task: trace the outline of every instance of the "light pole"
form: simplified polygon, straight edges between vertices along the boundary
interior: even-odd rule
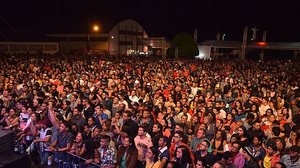
[[[87,38],[87,53],[89,53],[90,47],[90,34],[88,31]],[[99,29],[99,26],[98,25],[94,25],[92,29],[93,29],[93,32],[98,33]]]

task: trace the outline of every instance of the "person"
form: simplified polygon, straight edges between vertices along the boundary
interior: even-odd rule
[[[257,136],[259,135],[254,135],[253,138],[252,145],[249,145],[254,148],[256,152],[255,151],[254,157],[256,161],[258,161],[259,164],[262,168],[262,163],[264,158],[266,154],[265,150],[262,146],[262,137]]]
[[[159,168],[161,163],[161,162],[158,158],[158,151],[155,147],[151,147],[149,148],[148,149],[146,155],[146,164],[145,168]]]
[[[177,162],[175,163],[176,167],[185,168],[191,168],[193,167],[191,155],[190,157],[189,149],[186,146],[182,145],[176,148],[175,152],[176,154],[174,159],[173,157],[173,161]]]
[[[233,158],[234,160],[233,155],[231,152],[227,151],[225,152],[224,152],[223,156],[222,161],[225,165],[226,168],[235,168],[235,166],[233,164]]]
[[[99,148],[95,150],[95,157],[94,162],[98,164],[103,168],[114,168],[117,161],[116,158],[117,158],[116,153],[117,155],[115,148],[114,148],[109,145],[111,140],[110,136],[106,135],[103,135],[101,138],[100,142],[100,146]]]
[[[243,168],[245,164],[245,160],[240,152],[241,147],[242,147],[240,142],[238,141],[236,141],[232,143],[232,151],[231,151],[233,154],[234,158],[233,165],[237,168]]]
[[[154,123],[154,125],[153,125],[151,133],[150,133],[153,144],[153,146],[158,147],[158,143],[159,139],[162,135],[162,125],[159,123]]]
[[[214,137],[211,141],[212,147],[212,152],[214,159],[214,160],[219,161],[222,159],[222,156],[225,150],[226,144],[227,146],[226,139],[226,133],[220,130],[219,130],[217,131],[216,132]]]
[[[123,116],[123,123],[120,133],[119,133],[121,137],[125,137],[127,136],[132,137],[136,137],[138,132],[138,126],[136,122],[135,122],[131,119],[132,113],[129,111],[124,111]]]
[[[138,151],[134,145],[133,140],[133,139],[129,137],[124,137],[122,141],[122,146],[119,147],[117,153],[117,159],[116,168],[134,168],[138,159]]]
[[[266,153],[266,157],[265,155],[263,162],[263,166],[266,168],[269,168],[274,167],[275,163],[279,161],[280,159],[279,155],[275,152],[277,152],[277,147],[275,145],[271,144],[267,147]]]
[[[208,165],[211,166],[215,163],[213,159],[213,157],[208,151],[208,150],[210,146],[210,142],[208,140],[204,139],[199,145],[199,151],[195,152],[195,160],[197,160],[201,159],[205,160]]]
[[[259,164],[258,163],[254,158],[255,153],[255,149],[252,147],[243,147],[242,150],[243,148],[242,154],[245,159],[245,163],[244,168],[260,168]]]
[[[147,153],[148,148],[152,147],[153,145],[153,144],[150,138],[146,136],[147,132],[146,127],[144,126],[139,126],[138,131],[138,135],[134,138],[134,142],[136,147],[138,151],[138,161],[136,166],[139,168],[141,167],[141,168],[145,166],[146,153]]]
[[[193,152],[196,152],[197,150],[197,148],[201,142],[201,141],[205,139],[205,130],[203,129],[198,129],[196,136],[193,138],[192,139],[190,145],[191,148]]]
[[[170,155],[167,144],[168,144],[168,137],[164,136],[161,136],[159,139],[158,143],[159,149],[158,147],[159,152],[158,157],[160,161],[160,165],[159,168],[166,168],[167,165],[170,160]]]
[[[170,153],[170,157],[172,160],[174,156],[175,158],[176,154],[175,151],[178,146],[185,146],[189,147],[188,146],[186,143],[182,142],[183,140],[183,135],[184,135],[182,131],[176,131],[174,134],[173,138],[172,139],[173,142],[172,143],[170,146],[170,150],[169,148]],[[190,152],[190,156],[191,154],[193,152]]]
[[[212,167],[213,168],[225,168],[225,164],[223,162],[219,161],[215,163]]]
[[[276,164],[275,162],[274,168],[287,168],[285,164],[281,162],[277,162]]]
[[[285,167],[292,168],[296,168],[300,167],[300,147],[296,145],[294,145],[289,148],[289,153],[283,156],[282,157],[280,161],[281,162],[287,166]]]
[[[70,164],[68,160],[67,155],[65,152],[69,152],[71,148],[73,139],[73,134],[68,131],[68,126],[67,122],[62,122],[60,125],[59,130],[59,134],[58,132],[57,138],[50,146],[47,150],[53,153],[54,153],[54,160],[57,162],[61,160],[63,162],[62,164]],[[58,163],[60,164],[62,163]]]
[[[209,168],[209,166],[204,159],[200,158],[198,158],[195,163],[195,168]]]

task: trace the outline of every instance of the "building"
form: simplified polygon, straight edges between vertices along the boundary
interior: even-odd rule
[[[48,34],[47,36],[51,38],[59,43],[59,51],[65,53],[72,51],[77,51],[105,53],[112,55],[125,55],[144,54],[148,54],[148,52],[158,48],[160,48],[164,55],[166,51],[170,45],[167,39],[159,37],[149,38],[144,28],[137,22],[131,19],[127,19],[118,23],[109,30],[102,30],[108,32],[104,32],[98,33],[96,32],[84,34]]]

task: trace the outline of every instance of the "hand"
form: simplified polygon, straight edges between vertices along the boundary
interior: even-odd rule
[[[86,159],[85,164],[88,164],[92,163],[93,160],[91,159],[88,160],[87,161]]]
[[[96,159],[95,157],[94,162],[98,164],[99,163],[100,163],[99,159],[97,157]]]

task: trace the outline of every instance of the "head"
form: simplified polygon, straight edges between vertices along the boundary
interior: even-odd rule
[[[80,143],[84,140],[83,139],[82,133],[78,132],[80,133],[77,133],[75,140],[76,143]]]
[[[199,150],[203,152],[208,150],[210,146],[210,142],[209,141],[205,139],[206,140],[202,140],[199,145]]]
[[[241,148],[241,146],[240,142],[236,141],[232,143],[232,152],[234,153],[238,153]]]
[[[206,168],[207,166],[207,164],[205,160],[201,158],[198,158],[195,163],[195,167],[198,168]]]
[[[138,136],[142,137],[146,136],[147,132],[147,131],[145,126],[139,126],[138,131]]]
[[[172,139],[174,143],[178,143],[178,142],[182,141],[183,137],[183,132],[181,131],[176,131],[174,134],[173,138]]]
[[[225,168],[225,164],[221,161],[217,161],[212,167],[213,168]]]
[[[153,147],[149,147],[151,148],[148,148],[146,155],[147,159],[155,161],[153,162],[155,163],[158,159],[158,152],[157,148]]]
[[[167,146],[168,142],[168,137],[164,136],[162,136],[160,138],[159,137],[158,146],[162,148],[163,147]]]
[[[100,147],[104,148],[109,146],[110,140],[111,140],[110,136],[106,135],[102,135],[104,136],[101,136],[100,143]]]
[[[122,141],[122,143],[123,147],[128,148],[131,146],[132,146],[133,142],[133,139],[130,137],[125,137]]]

